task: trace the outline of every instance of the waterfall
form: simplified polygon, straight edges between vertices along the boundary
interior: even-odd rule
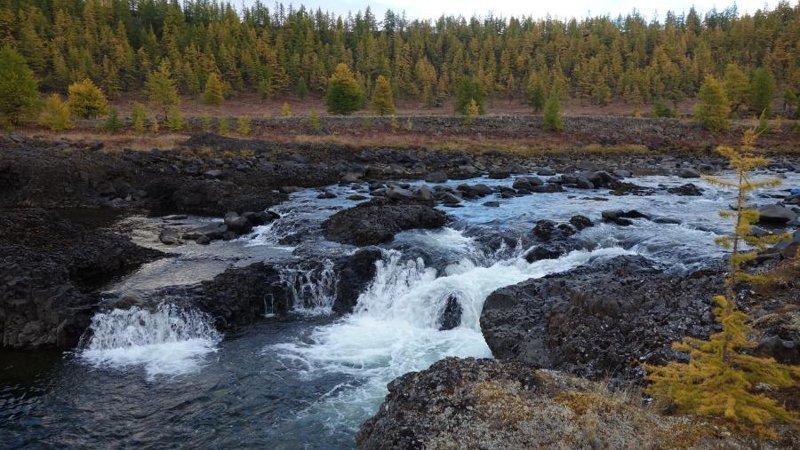
[[[151,311],[135,307],[128,309],[115,309],[108,312],[96,314],[92,319],[88,334],[83,345],[78,354],[81,359],[96,367],[117,369],[139,366],[144,368],[149,379],[157,375],[178,375],[195,371],[202,365],[205,355],[215,352],[222,337],[214,328],[208,316],[195,310],[179,308],[171,304],[160,304],[156,310]]]
[[[335,299],[337,278],[334,269],[334,262],[326,258],[321,265],[314,265],[310,267],[283,267],[280,271],[281,280],[288,288],[292,297],[295,312],[314,315],[319,314],[330,314]]]
[[[290,342],[269,347],[284,357],[305,364],[305,376],[313,377],[331,373],[346,373],[361,380],[360,384],[313,406],[308,414],[325,416],[334,411],[343,423],[357,423],[384,397],[387,382],[405,373],[424,369],[437,360],[448,356],[471,357],[492,357],[481,332],[479,321],[483,304],[488,295],[499,288],[546,275],[566,271],[600,258],[608,258],[632,253],[617,247],[584,251],[574,251],[558,259],[529,263],[519,256],[482,265],[467,257],[439,271],[425,265],[422,259],[404,259],[400,252],[389,251],[383,261],[378,262],[375,279],[360,297],[354,313],[332,324],[315,328],[309,340]],[[454,329],[439,331],[439,318],[450,297],[456,298],[462,309],[461,324]]]

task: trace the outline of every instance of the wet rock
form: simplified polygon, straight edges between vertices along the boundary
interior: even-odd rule
[[[458,205],[462,200],[450,192],[445,192],[440,195],[436,196],[438,200],[445,205],[449,206]]]
[[[549,168],[543,168],[536,171],[537,175],[542,176],[552,176],[557,175],[555,171]]]
[[[434,200],[434,192],[427,186],[422,186],[413,193],[413,198],[431,205]]]
[[[353,245],[362,246],[390,242],[398,232],[411,229],[428,229],[440,227],[447,223],[447,216],[442,212],[427,205],[416,203],[399,203],[381,199],[376,199],[371,201],[362,203],[354,207],[338,212],[322,223],[322,227],[327,239]]]
[[[622,226],[632,225],[634,223],[630,219],[642,218],[650,220],[650,216],[639,212],[635,210],[624,211],[622,210],[606,210],[601,213],[603,221],[613,223]]]
[[[791,221],[797,218],[797,214],[793,211],[783,206],[775,204],[776,205],[770,205],[758,208],[759,216],[759,223],[768,224],[783,224]]]
[[[452,295],[448,297],[445,307],[440,315],[438,323],[439,323],[439,330],[450,330],[456,328],[461,324],[462,308],[458,299]]]
[[[693,183],[689,183],[676,187],[666,189],[668,193],[684,196],[701,196],[704,191]]]
[[[500,206],[500,203],[497,201],[490,201],[483,203],[483,206],[489,207],[496,208]]]
[[[338,279],[336,287],[336,297],[332,309],[334,313],[341,315],[351,313],[356,305],[358,297],[368,286],[375,276],[376,270],[376,262],[382,260],[383,254],[378,247],[368,247],[359,250],[351,256],[343,258],[336,262],[334,270]]]
[[[360,201],[367,200],[369,197],[359,194],[354,194],[347,197],[345,197],[349,200],[354,201]]]
[[[491,179],[505,179],[510,177],[511,176],[511,172],[507,170],[503,169],[495,169],[497,170],[493,170],[489,171],[488,176]]]
[[[181,302],[191,305],[208,314],[213,318],[216,328],[222,331],[233,330],[250,325],[262,319],[269,314],[285,315],[293,308],[293,297],[289,288],[281,279],[279,272],[272,266],[260,262],[241,268],[232,268],[218,275],[211,280],[203,281],[198,289],[199,293],[187,296]]]
[[[429,183],[442,183],[447,182],[448,178],[447,174],[443,171],[436,171],[430,173],[425,176],[425,181]]]
[[[587,217],[580,215],[576,215],[571,217],[569,222],[573,226],[579,231],[594,225],[592,221]]]
[[[259,212],[246,212],[242,214],[245,219],[254,226],[261,226],[272,222],[275,220],[280,218],[280,215],[274,212],[270,211],[263,211]]]
[[[700,178],[701,174],[698,170],[690,168],[682,168],[677,171],[677,176],[681,178]]]
[[[172,229],[165,229],[160,232],[159,237],[160,242],[166,245],[179,245],[183,244],[179,231]]]
[[[242,216],[235,212],[228,212],[225,216],[224,220],[224,224],[227,228],[227,231],[235,233],[239,235],[247,233],[251,231],[254,225],[248,221],[248,219]]]
[[[612,172],[616,177],[621,178],[630,178],[632,175],[631,171],[622,169],[617,169]]]
[[[216,223],[212,223],[193,229],[183,234],[183,239],[192,240],[197,240],[203,237],[211,241],[221,239],[228,230],[227,226],[224,223],[218,222]]]
[[[536,177],[517,177],[512,186],[515,189],[524,189],[530,191],[532,191],[534,188],[542,186],[544,183],[540,178]]]
[[[562,246],[554,245],[538,245],[525,254],[525,258],[527,262],[531,263],[542,260],[551,259],[556,259],[566,253],[566,249]]]
[[[330,191],[326,190],[318,194],[317,198],[320,199],[332,199],[337,197],[337,195]]]
[[[481,317],[481,328],[494,356],[502,360],[516,360],[537,367],[565,370],[583,376],[598,378],[607,376],[624,380],[634,380],[641,376],[639,362],[660,363],[675,357],[671,344],[686,335],[703,336],[715,330],[709,299],[723,287],[722,273],[708,272],[687,276],[665,274],[645,258],[638,256],[621,256],[602,263],[577,268],[565,273],[530,280],[494,292],[486,300]]]
[[[397,201],[409,200],[413,197],[413,193],[409,190],[398,186],[391,186],[384,196],[392,200],[399,200]]]
[[[544,241],[549,241],[556,229],[557,224],[553,221],[549,220],[539,220],[536,224],[533,230],[533,234],[539,238]]]
[[[533,188],[531,192],[540,193],[548,193],[563,192],[564,190],[560,184],[554,183],[547,183],[547,184]]]

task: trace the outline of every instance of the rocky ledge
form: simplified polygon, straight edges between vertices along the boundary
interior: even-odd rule
[[[0,216],[0,311],[0,346],[16,348],[71,348],[76,345],[99,305],[99,297],[94,288],[163,254],[160,252],[136,246],[128,238],[64,218],[56,214],[39,209],[4,210]]]
[[[447,358],[434,364],[427,370],[407,374],[389,383],[389,392],[378,413],[362,425],[355,439],[359,449],[418,449],[491,448],[515,449],[532,448],[721,448],[749,448],[753,443],[739,440],[723,429],[686,418],[662,416],[652,408],[642,407],[638,396],[620,392],[611,393],[603,385],[554,371],[533,369],[519,362],[503,362],[495,360]],[[775,443],[779,447],[791,447],[792,433],[785,433],[784,442]]]

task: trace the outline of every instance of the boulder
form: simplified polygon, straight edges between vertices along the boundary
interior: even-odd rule
[[[170,229],[165,229],[160,232],[159,237],[160,242],[166,245],[179,245],[183,243],[180,234],[178,230]]]
[[[667,192],[678,195],[685,196],[701,196],[704,190],[692,183],[688,183],[677,187],[668,188]]]
[[[630,219],[642,218],[650,220],[650,216],[639,212],[635,210],[624,211],[622,210],[606,210],[601,213],[603,221],[616,224],[622,226],[632,225],[634,223]]]
[[[640,256],[620,256],[607,261],[577,268],[567,272],[530,280],[495,291],[486,300],[480,319],[482,332],[496,359],[519,361],[533,366],[567,371],[591,378],[609,377],[635,381],[642,375],[640,362],[661,363],[678,356],[670,345],[684,336],[706,336],[715,329],[710,298],[724,286],[722,273],[712,271],[686,276],[665,274],[650,261]]]
[[[681,178],[699,178],[701,177],[701,173],[697,170],[692,168],[682,168],[677,171],[677,176]]]
[[[536,187],[542,186],[544,183],[540,178],[536,177],[517,177],[512,185],[513,189],[524,189],[528,191],[532,191]]]
[[[460,303],[457,297],[450,295],[447,300],[438,320],[439,326],[439,330],[450,330],[456,328],[461,324],[462,308]]]
[[[448,175],[443,171],[435,171],[430,173],[425,176],[424,180],[429,183],[445,183],[448,179]]]
[[[769,205],[758,208],[759,216],[759,223],[778,225],[787,223],[797,218],[797,213],[781,205],[776,204],[772,205]]]
[[[429,229],[441,227],[449,221],[446,214],[428,205],[417,203],[392,202],[384,199],[376,199],[338,212],[323,222],[322,227],[326,238],[337,242],[359,246],[373,245],[390,242],[398,232],[411,229]]]
[[[225,216],[224,220],[224,224],[229,232],[232,232],[241,235],[249,232],[253,229],[253,224],[249,222],[247,218],[242,216],[235,212],[228,212]]]

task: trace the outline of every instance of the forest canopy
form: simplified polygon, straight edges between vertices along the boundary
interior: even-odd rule
[[[71,83],[90,79],[112,98],[122,92],[142,91],[149,74],[166,62],[182,95],[201,95],[211,74],[218,74],[228,93],[256,91],[267,97],[302,91],[322,95],[337,64],[343,63],[351,68],[363,92],[371,96],[377,77],[385,76],[397,98],[417,99],[432,107],[453,95],[465,77],[478,79],[487,98],[509,98],[528,103],[532,79],[567,96],[602,105],[614,100],[638,103],[693,97],[706,77],[724,78],[727,65],[734,64],[748,75],[759,67],[771,72],[779,93],[800,90],[800,4],[779,3],[775,8],[741,16],[735,7],[700,14],[693,9],[683,14],[669,12],[661,20],[647,20],[635,12],[625,16],[564,20],[523,17],[442,17],[436,20],[410,20],[389,10],[381,19],[368,10],[343,17],[328,12],[278,4],[269,8],[260,2],[245,8],[208,0],[0,0],[0,46],[13,46],[25,58],[39,80],[41,91],[65,93]]]

